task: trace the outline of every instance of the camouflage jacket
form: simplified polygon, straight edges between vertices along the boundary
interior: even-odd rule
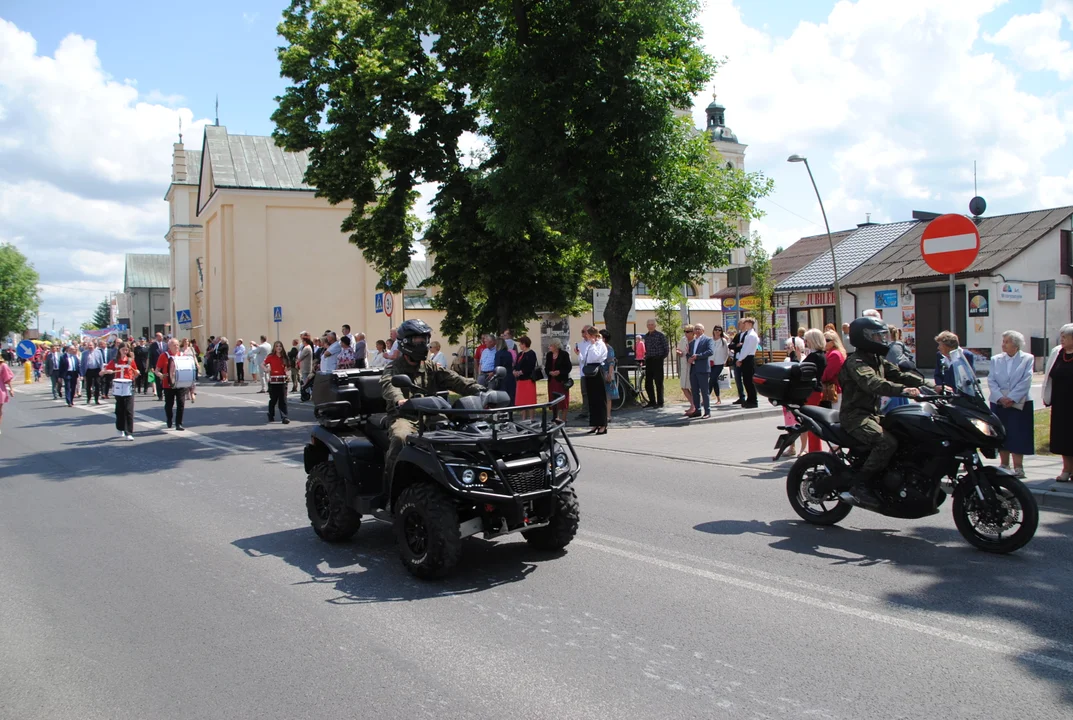
[[[871,353],[853,352],[846,360],[840,372],[839,379],[842,391],[842,402],[840,412],[840,425],[847,429],[854,429],[865,419],[879,416],[881,396],[898,396],[908,387],[919,387],[927,384],[922,376],[914,372],[902,370],[892,363]]]
[[[442,368],[427,360],[416,365],[411,364],[403,355],[386,368],[380,380],[382,394],[387,404],[387,412],[392,415],[397,414],[399,402],[409,397],[409,392],[393,386],[391,380],[394,375],[408,375],[416,386],[429,395],[444,391],[450,391],[463,395],[476,395],[485,389],[475,381],[465,378],[453,371]]]

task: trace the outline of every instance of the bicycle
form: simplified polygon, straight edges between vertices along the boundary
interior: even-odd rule
[[[619,410],[625,405],[628,393],[640,405],[647,405],[648,399],[644,389],[645,381],[645,369],[643,365],[625,367],[625,370],[633,369],[636,382],[632,380],[622,367],[617,367],[615,372],[614,381],[618,389],[618,398],[612,401],[612,409]]]

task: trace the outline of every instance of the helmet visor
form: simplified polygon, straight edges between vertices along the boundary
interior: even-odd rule
[[[863,334],[865,339],[879,344],[888,345],[890,341],[890,332],[886,329],[880,330],[866,329]]]

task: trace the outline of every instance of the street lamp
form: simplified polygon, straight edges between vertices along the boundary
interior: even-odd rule
[[[836,297],[835,308],[835,325],[841,333],[842,324],[841,303],[841,295],[834,247],[829,225],[819,192],[809,166],[807,158],[795,154],[788,157],[788,162],[794,163],[803,162],[807,170],[819,203],[825,224],[832,258],[832,263],[834,278],[833,286]]]

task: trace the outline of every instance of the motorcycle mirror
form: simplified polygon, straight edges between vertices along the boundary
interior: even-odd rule
[[[391,381],[393,387],[401,389],[409,389],[414,387],[411,379],[408,375],[401,374],[393,375]]]
[[[498,378],[503,378],[507,376],[507,369],[502,366],[497,366],[495,370],[495,376]]]

